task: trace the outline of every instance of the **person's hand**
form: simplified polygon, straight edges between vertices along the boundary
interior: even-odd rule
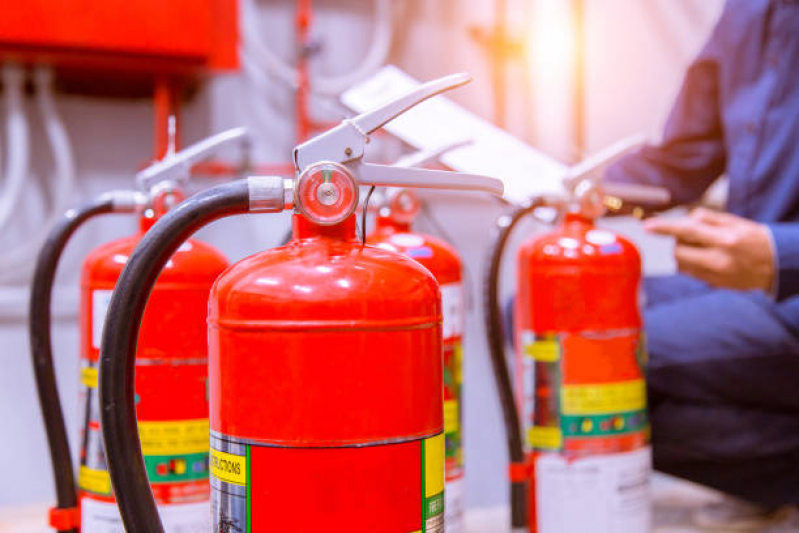
[[[687,217],[677,219],[653,218],[645,221],[645,227],[648,231],[676,238],[675,257],[680,271],[698,278],[714,286],[743,290],[756,290],[771,291],[774,281],[775,262],[770,232],[766,226],[734,215],[698,208]]]

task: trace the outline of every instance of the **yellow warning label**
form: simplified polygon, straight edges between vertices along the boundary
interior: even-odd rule
[[[531,447],[541,449],[548,449],[557,450],[561,448],[563,443],[563,438],[561,429],[558,427],[534,426],[528,430],[528,442]]]
[[[425,490],[424,498],[429,498],[443,492],[445,483],[445,470],[444,466],[445,458],[445,438],[443,434],[442,434],[424,440]]]
[[[463,348],[460,342],[458,342],[455,348],[455,383],[460,386],[463,382]]]
[[[82,465],[79,470],[79,478],[78,483],[80,488],[84,490],[99,494],[111,494],[111,485],[110,476],[108,471],[92,469]]]
[[[211,475],[222,481],[233,484],[242,486],[246,486],[247,482],[247,464],[246,457],[231,454],[213,449],[210,449],[210,471]]]
[[[619,383],[586,385],[565,385],[562,390],[561,403],[563,415],[589,415],[606,414],[642,410],[646,405],[646,397],[645,384],[643,380],[639,379]]]
[[[445,433],[453,433],[459,431],[459,405],[457,400],[446,400],[444,403],[444,421]]]
[[[81,369],[81,373],[80,378],[81,382],[85,387],[95,389],[98,387],[98,369],[93,367],[85,367]]]
[[[181,455],[207,452],[209,448],[209,424],[207,419],[197,419],[193,420],[171,421],[139,421],[139,431],[143,455]]]
[[[554,339],[548,339],[544,340],[538,340],[525,346],[524,350],[526,355],[537,361],[544,362],[557,362],[560,358],[560,346],[558,341]]]

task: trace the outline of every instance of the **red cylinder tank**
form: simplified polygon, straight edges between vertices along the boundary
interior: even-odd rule
[[[208,298],[213,282],[228,264],[223,255],[212,247],[196,240],[185,242],[168,262],[156,284],[144,315],[136,359],[136,376],[137,412],[143,451],[150,481],[168,531],[208,530],[207,504],[209,497],[208,466],[207,335],[206,319]],[[109,527],[122,528],[111,488],[102,441],[97,384],[100,340],[107,307],[115,284],[128,258],[153,220],[143,218],[140,233],[107,243],[92,251],[83,263],[81,293],[81,391],[82,427],[80,437],[79,493],[82,532],[108,531]]]
[[[230,267],[215,284],[209,304],[209,373],[213,531],[249,531],[339,532],[352,531],[443,532],[444,448],[442,400],[441,308],[438,284],[425,268],[403,256],[360,243],[356,238],[354,216],[335,226],[318,226],[295,214],[293,239],[287,246],[257,254]]]
[[[412,258],[428,269],[439,282],[442,298],[443,333],[445,446],[446,452],[445,468],[446,474],[445,517],[448,532],[453,533],[465,532],[464,475],[462,444],[462,344],[464,314],[464,304],[461,261],[453,247],[441,239],[413,231],[410,222],[399,220],[390,214],[380,213],[377,218],[375,232],[367,238],[367,242],[380,248],[397,252]]]
[[[576,214],[566,214],[562,228],[524,243],[519,254],[516,316],[518,400],[532,465],[530,508],[531,531],[545,533],[556,531],[649,531],[649,509],[647,491],[650,462],[645,384],[642,369],[643,346],[638,294],[641,276],[640,254],[630,242],[611,232],[596,228],[591,220]],[[565,483],[570,487],[568,493],[561,494]]]

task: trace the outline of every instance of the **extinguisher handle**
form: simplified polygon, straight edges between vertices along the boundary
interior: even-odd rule
[[[136,174],[136,182],[142,190],[151,190],[156,184],[166,181],[186,181],[190,173],[191,167],[209,156],[215,151],[228,144],[244,142],[249,138],[246,128],[238,127],[221,132],[204,139],[181,150],[168,155],[163,159],[154,163]]]
[[[149,483],[138,436],[134,388],[135,358],[140,327],[147,301],[164,265],[183,242],[197,230],[220,218],[251,212],[282,211],[285,206],[285,187],[283,179],[278,177],[260,177],[226,183],[203,191],[189,198],[163,216],[144,236],[128,260],[117,282],[108,308],[101,342],[99,383],[101,422],[109,473],[126,532],[163,533],[163,528]]]

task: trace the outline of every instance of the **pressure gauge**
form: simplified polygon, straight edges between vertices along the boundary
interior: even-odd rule
[[[322,162],[309,166],[300,176],[295,190],[296,204],[299,211],[314,223],[321,225],[334,225],[341,222],[350,216],[356,209],[358,202],[358,189],[355,179],[347,168],[340,164],[329,162]]]

